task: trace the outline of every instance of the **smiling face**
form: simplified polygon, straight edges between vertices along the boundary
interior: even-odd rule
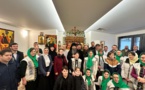
[[[102,54],[103,54],[103,50],[100,50],[99,53]]]
[[[55,48],[54,47],[50,47],[50,50],[53,51],[54,51]]]
[[[36,50],[34,49],[30,52],[31,56],[35,56],[36,54]]]
[[[17,45],[13,45],[9,48],[11,48],[11,50],[16,51],[18,51],[18,45],[16,44]]]
[[[90,58],[91,57],[93,56],[93,52],[91,50],[89,53]]]
[[[129,52],[128,56],[130,60],[133,60],[135,56],[130,53]]]
[[[78,59],[79,57],[79,53],[76,53],[74,57],[76,58],[74,59]]]
[[[85,45],[84,48],[84,50],[88,50],[89,49],[87,45]]]
[[[119,81],[119,75],[115,74],[113,75],[113,79],[117,84]]]
[[[87,76],[91,76],[91,71],[89,70],[87,70],[86,73]]]
[[[44,53],[46,56],[49,52],[48,48],[45,48],[43,52],[44,52]]]
[[[116,51],[117,50],[117,46],[115,45],[113,45],[112,48],[113,51]]]
[[[104,76],[106,80],[109,76],[109,73],[107,72],[106,73],[105,71]]]
[[[116,53],[119,57],[121,55],[121,51],[117,51],[117,53]]]
[[[114,53],[111,53],[109,56],[110,59],[114,59]]]
[[[12,52],[6,52],[2,55],[0,55],[0,60],[3,62],[9,62],[12,58]]]
[[[61,50],[59,50],[59,54],[62,55],[64,54],[64,52],[61,48]]]
[[[78,67],[75,71],[76,76],[80,76],[81,74],[81,72],[79,68]]]
[[[145,62],[145,54],[143,54],[142,56],[141,54],[141,59],[144,64]]]

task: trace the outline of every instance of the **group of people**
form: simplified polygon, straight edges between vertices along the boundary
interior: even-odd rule
[[[4,50],[0,51],[0,90],[25,90],[40,90],[145,90],[145,77],[144,79],[145,71],[145,53],[141,53],[136,45],[133,47],[133,51],[129,50],[127,45],[123,50],[118,50],[117,45],[113,45],[111,51],[108,51],[108,46],[100,47],[102,46],[91,41],[91,46],[85,45],[82,48],[82,45],[78,43],[72,43],[70,49],[66,51],[66,45],[62,45],[56,53],[56,48],[53,46],[45,47],[43,50],[39,48],[38,42],[35,42],[33,47],[28,49],[26,57],[23,53],[18,50],[18,43],[12,43],[9,48]]]

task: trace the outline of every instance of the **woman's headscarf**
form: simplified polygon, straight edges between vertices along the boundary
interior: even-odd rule
[[[115,57],[118,62],[120,62],[120,58],[122,57],[122,52],[120,50],[121,54],[119,55],[117,55],[117,50],[115,56]]]
[[[85,76],[86,76],[86,80],[89,81],[87,83],[89,87],[91,84],[91,80],[92,78],[90,73],[90,76],[87,76],[86,72],[89,70],[91,74],[91,70],[90,69],[86,69]]]
[[[102,76],[102,77],[101,90],[106,90],[107,86],[107,84],[110,80],[110,72],[107,70],[105,70]],[[108,72],[109,75],[107,79],[104,77],[104,73],[107,72]]]
[[[143,61],[142,63],[141,56],[144,55],[145,55],[145,52],[144,52],[140,54],[139,61],[142,66],[145,66],[145,63]]]
[[[99,50],[98,55],[99,56],[103,56],[104,54],[104,53],[103,51],[101,55]]]
[[[135,55],[133,59],[134,60],[129,60],[130,62],[130,64],[134,64],[137,60],[138,62],[138,56],[136,52]]]
[[[93,61],[92,61],[94,57],[94,53],[92,56],[92,58],[89,54],[88,52],[88,59],[86,64],[87,68],[91,69],[91,68],[93,65]],[[90,52],[91,52],[91,51],[90,50]]]
[[[121,76],[117,73],[113,73],[113,76],[115,74],[119,76],[119,80],[117,84],[114,80],[113,78],[112,82],[113,83],[115,87],[122,88],[129,88],[127,84],[122,80]]]
[[[36,58],[36,54],[35,56],[33,56],[30,54],[32,50],[33,50],[35,49],[31,48],[27,51],[27,55],[33,62],[36,69],[38,66],[38,62]]]

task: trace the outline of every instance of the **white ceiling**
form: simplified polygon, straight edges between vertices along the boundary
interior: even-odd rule
[[[75,26],[80,30],[85,30],[90,26],[96,21],[99,19],[110,10],[120,2],[122,0],[53,0],[54,4],[59,15],[65,29],[66,30],[70,30]]]
[[[64,30],[63,26],[59,17],[52,1],[53,0],[0,0],[0,22],[1,22],[15,26],[17,26],[30,29],[37,30],[41,30],[56,29],[60,31],[64,31]]]
[[[15,26],[31,29],[36,30],[44,30],[55,29],[60,31],[64,31],[64,27],[67,30],[71,30],[74,26],[78,27],[78,29],[87,31],[96,30],[96,32],[98,28],[104,28],[104,32],[116,34],[132,31],[136,30],[145,29],[145,0],[93,0],[53,0],[53,3],[52,0],[0,0],[0,22]]]
[[[104,31],[103,32],[111,33],[116,34],[123,33],[131,31],[145,29],[145,0],[124,0],[121,2],[109,12],[97,21],[91,26],[86,30],[86,32],[92,30],[98,31],[96,30],[99,28],[104,28]]]

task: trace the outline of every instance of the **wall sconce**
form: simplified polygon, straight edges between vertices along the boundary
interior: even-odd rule
[[[26,30],[22,30],[22,32],[21,33],[24,38],[26,38],[28,35],[28,31]]]

